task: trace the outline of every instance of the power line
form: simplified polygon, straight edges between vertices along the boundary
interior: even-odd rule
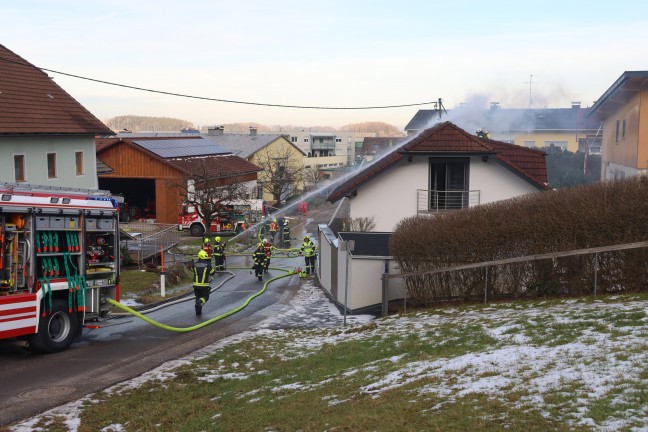
[[[24,66],[33,67],[40,70],[75,78],[103,84],[153,93],[179,97],[202,100],[228,103],[249,105],[271,107],[321,110],[360,110],[397,108],[436,104],[436,101],[417,103],[404,104],[380,106],[346,107],[305,106],[299,105],[290,105],[243,101],[214,98],[177,93],[151,89],[106,81],[63,72],[50,69],[37,67],[27,63],[18,62],[13,60],[0,57],[0,60]]]

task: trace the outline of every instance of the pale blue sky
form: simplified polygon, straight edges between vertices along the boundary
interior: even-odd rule
[[[0,4],[0,43],[37,66],[93,78],[164,91],[231,100],[307,106],[378,106],[432,101],[442,98],[448,110],[471,100],[486,107],[489,101],[498,101],[503,108],[529,107],[529,77],[533,74],[531,98],[533,107],[568,107],[573,100],[589,107],[625,70],[648,70],[648,3],[644,1],[482,1],[304,0],[249,1],[191,0],[19,0]],[[50,73],[56,81],[100,119],[127,114],[179,117],[200,125],[252,121],[269,125],[336,126],[363,121],[384,121],[402,128],[420,107],[357,111],[327,111],[259,107],[184,99],[116,88]]]

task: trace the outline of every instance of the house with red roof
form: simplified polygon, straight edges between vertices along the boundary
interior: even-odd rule
[[[497,201],[548,189],[545,156],[543,151],[474,136],[450,122],[443,122],[401,142],[389,152],[356,172],[336,186],[328,195],[327,200],[334,203],[344,198],[348,200],[348,210],[345,216],[350,218],[369,217],[375,220],[375,231],[388,232],[393,231],[397,223],[405,217],[420,215],[429,215]]]
[[[57,84],[43,71],[0,44],[0,147],[2,154],[0,161],[0,181],[12,183],[26,183],[38,185],[97,189],[98,185],[95,146],[95,135],[110,136],[113,132]]]
[[[99,176],[99,187],[123,196],[133,217],[138,218],[154,219],[158,223],[177,224],[183,200],[181,185],[200,170],[208,169],[219,184],[241,183],[255,195],[257,190],[257,174],[262,168],[198,135],[180,136],[147,136],[135,135],[131,137],[121,137],[97,139],[97,156],[115,171]]]
[[[472,135],[450,122],[443,122],[401,141],[391,149],[338,184],[328,195],[327,200],[333,203],[343,201],[336,212],[336,218],[370,218],[376,223],[371,232],[334,232],[331,226],[319,225],[319,281],[334,302],[351,313],[384,311],[388,302],[406,298],[407,291],[402,279],[383,279],[383,273],[397,273],[398,269],[389,252],[389,239],[399,221],[410,216],[431,216],[550,189],[547,184],[545,152]]]

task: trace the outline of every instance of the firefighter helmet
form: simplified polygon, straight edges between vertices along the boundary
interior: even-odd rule
[[[208,253],[206,251],[202,250],[201,249],[198,253],[198,258],[201,259],[208,259],[209,257]]]
[[[304,241],[308,241],[309,239],[308,235],[307,237],[306,235],[304,238]]]
[[[210,239],[208,238],[204,238],[204,242],[205,244],[210,242]]]
[[[220,236],[217,236],[213,239],[217,242],[220,242],[221,240]]]
[[[265,244],[269,243],[268,242],[268,241],[265,237],[263,240],[264,245]]]

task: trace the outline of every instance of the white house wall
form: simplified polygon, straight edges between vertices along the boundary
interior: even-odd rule
[[[68,137],[54,136],[44,136],[40,137],[6,137],[0,138],[0,150],[4,156],[0,160],[0,181],[9,182],[15,182],[14,161],[14,155],[24,155],[25,165],[25,182],[31,184],[53,186],[98,189],[98,182],[96,168],[96,158],[95,141],[93,136],[72,136]],[[47,167],[47,153],[56,153],[56,178],[49,179]],[[83,175],[76,175],[76,152],[83,152]]]
[[[350,218],[373,217],[376,225],[373,231],[380,232],[392,232],[399,221],[417,214],[417,189],[429,190],[429,157],[414,157],[413,161],[409,162],[404,158],[357,189],[357,196],[351,197],[350,208]],[[533,192],[538,192],[537,188],[514,173],[490,156],[488,162],[483,162],[481,156],[471,158],[469,173],[469,190],[480,190],[480,204],[488,203],[518,196]]]
[[[376,225],[372,231],[381,232],[392,232],[399,221],[406,217],[416,215],[417,209],[417,189],[428,189],[429,164],[427,158],[415,158],[410,164],[405,158],[357,189],[357,196],[350,199],[350,218],[365,217],[373,217]]]
[[[349,288],[346,306],[350,311],[382,304],[382,276],[385,264],[385,257],[357,257],[350,256],[349,261],[348,284]],[[338,296],[335,300],[341,305],[345,306],[346,272],[346,252],[341,252],[338,256]],[[403,279],[389,279],[388,284],[388,300],[401,299],[407,295]],[[397,272],[395,263],[389,262],[389,273]]]
[[[480,190],[480,203],[484,204],[511,198],[522,195],[539,191],[536,187],[507,168],[490,156],[487,162],[483,162],[481,157],[475,157],[471,158],[469,179],[469,190]]]
[[[319,249],[319,260],[317,269],[318,271],[318,278],[321,286],[330,294],[332,289],[332,262],[333,250],[336,246],[331,243],[327,237],[320,232],[318,241]]]

